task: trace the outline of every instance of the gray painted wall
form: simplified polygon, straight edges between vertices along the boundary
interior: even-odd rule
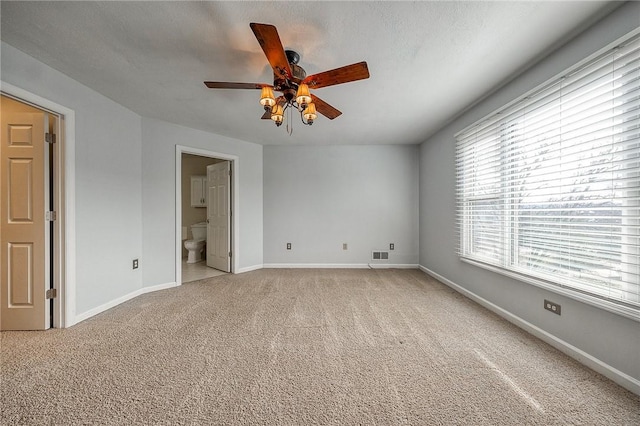
[[[176,245],[175,240],[175,225],[176,221],[175,204],[175,177],[176,145],[198,148],[239,157],[240,198],[239,203],[239,250],[234,250],[234,255],[239,256],[239,268],[249,268],[262,265],[263,228],[262,224],[263,210],[263,169],[262,146],[217,135],[149,118],[142,118],[142,197],[143,231],[142,237],[144,258],[143,283],[145,287],[175,282]]]
[[[265,146],[264,152],[264,264],[366,264],[371,261],[371,250],[376,249],[388,249],[390,243],[395,243],[395,250],[390,252],[389,264],[416,264],[418,259],[418,146]],[[292,242],[292,250],[286,250],[286,242]],[[343,242],[349,244],[346,252],[342,247]]]
[[[175,282],[175,144],[239,156],[240,160],[240,242],[239,263],[242,268],[262,265],[263,234],[262,225],[262,146],[191,129],[140,116],[3,42],[1,48],[1,80],[75,111],[75,123],[76,218],[75,223],[67,223],[76,230],[76,302],[73,313],[79,315],[130,294],[144,287]],[[140,257],[140,269],[132,271],[131,260]]]
[[[463,287],[636,379],[640,380],[640,323],[519,281],[461,262],[456,254],[455,197],[455,133],[542,83],[639,26],[640,3],[628,3],[557,51],[464,114],[420,146],[420,264]],[[544,297],[562,304],[562,316],[557,316],[542,309]]]
[[[132,270],[131,261],[142,255],[141,156],[141,121],[140,116],[8,45],[1,43],[1,80],[75,111],[76,127],[75,131],[76,221],[67,225],[76,227],[76,300],[75,313],[80,314],[142,288],[142,276],[140,270]]]

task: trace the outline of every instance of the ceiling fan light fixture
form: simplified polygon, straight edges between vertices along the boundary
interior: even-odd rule
[[[369,78],[368,64],[364,61],[307,76],[305,70],[297,64],[301,56],[297,52],[289,50],[285,51],[275,26],[270,24],[250,23],[250,27],[262,49],[273,71],[273,84],[205,81],[205,86],[212,89],[261,89],[260,103],[265,109],[260,119],[272,119],[279,127],[285,120],[284,113],[289,110],[289,121],[293,120],[293,112],[298,113],[303,124],[310,126],[317,117],[318,113],[332,120],[341,115],[341,112],[316,96],[311,97],[309,85],[316,89]],[[286,127],[289,135],[293,132],[293,123],[288,122]],[[283,93],[277,97],[274,96],[274,91]]]
[[[272,107],[276,103],[273,91],[271,87],[269,86],[266,86],[262,87],[261,92],[260,104],[265,107],[265,111],[268,108]]]
[[[307,105],[307,106],[303,113],[303,116],[305,120],[306,120],[308,124],[312,124],[313,122],[317,117],[316,108],[315,104],[312,102]]]
[[[313,101],[310,95],[309,88],[307,84],[301,83],[298,87],[297,93],[296,96],[296,101],[303,109],[309,104]]]
[[[271,119],[275,122],[277,126],[281,125],[284,119],[284,111],[282,105],[278,104],[272,109]]]

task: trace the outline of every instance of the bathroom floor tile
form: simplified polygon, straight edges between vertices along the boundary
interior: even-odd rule
[[[225,272],[212,268],[208,267],[205,261],[200,262],[191,264],[186,264],[186,257],[182,262],[182,283],[185,283],[226,274]]]

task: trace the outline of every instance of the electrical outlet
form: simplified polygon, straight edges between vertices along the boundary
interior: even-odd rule
[[[348,248],[348,247],[347,243],[343,243],[343,250],[347,250]]]
[[[132,263],[133,270],[134,269],[138,269],[139,265],[139,261],[138,259],[134,259]]]
[[[286,245],[286,249],[289,250],[293,249],[292,248],[292,244],[291,243],[287,243]]]
[[[395,247],[394,243],[390,243],[389,245],[389,249],[392,250],[394,250],[394,245]]]
[[[545,309],[558,315],[561,315],[561,305],[558,304],[545,299],[544,302],[544,309]]]

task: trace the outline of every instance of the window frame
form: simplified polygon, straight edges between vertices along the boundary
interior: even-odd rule
[[[460,168],[469,167],[458,163],[468,158],[459,158],[458,151],[462,148],[456,145],[457,207],[459,240],[458,253],[462,261],[566,296],[640,322],[640,300],[627,303],[623,300],[616,300],[594,291],[595,286],[573,282],[561,274],[556,275],[545,272],[537,271],[533,274],[516,261],[520,254],[518,248],[518,206],[514,206],[514,191],[504,189],[513,183],[513,175],[508,175],[509,181],[502,184],[500,190],[492,197],[480,194],[470,196],[459,188],[465,188],[464,177],[460,175]],[[460,135],[467,134],[473,129],[487,124],[488,132],[493,132],[492,126],[498,128],[498,141],[501,157],[505,155],[506,149],[511,132],[503,127],[511,127],[510,122],[495,118],[505,111],[509,111],[512,107],[527,101],[530,97],[558,84],[565,76],[581,70],[593,62],[607,55],[619,45],[630,42],[640,34],[639,28],[583,60],[544,83],[454,135],[460,145]],[[475,232],[473,202],[492,200],[505,203],[502,213],[499,235],[501,253],[495,258],[474,251]],[[635,239],[640,238],[640,228],[634,223],[626,225],[632,230],[627,234],[623,233],[623,238],[628,237]],[[640,189],[640,172],[631,177],[635,183],[631,188],[635,190]],[[623,259],[627,256],[640,256],[640,254],[621,252],[619,256]],[[504,174],[504,164],[501,159],[498,168],[500,174]],[[478,168],[478,161],[473,161],[473,175]],[[512,126],[519,126],[519,122],[515,117]],[[630,263],[632,269],[639,269],[638,265]],[[631,210],[640,209],[640,206],[632,205]],[[473,149],[471,144],[464,149]],[[619,290],[621,295],[625,290]],[[616,291],[609,288],[609,292]],[[501,180],[506,178],[500,175]]]

